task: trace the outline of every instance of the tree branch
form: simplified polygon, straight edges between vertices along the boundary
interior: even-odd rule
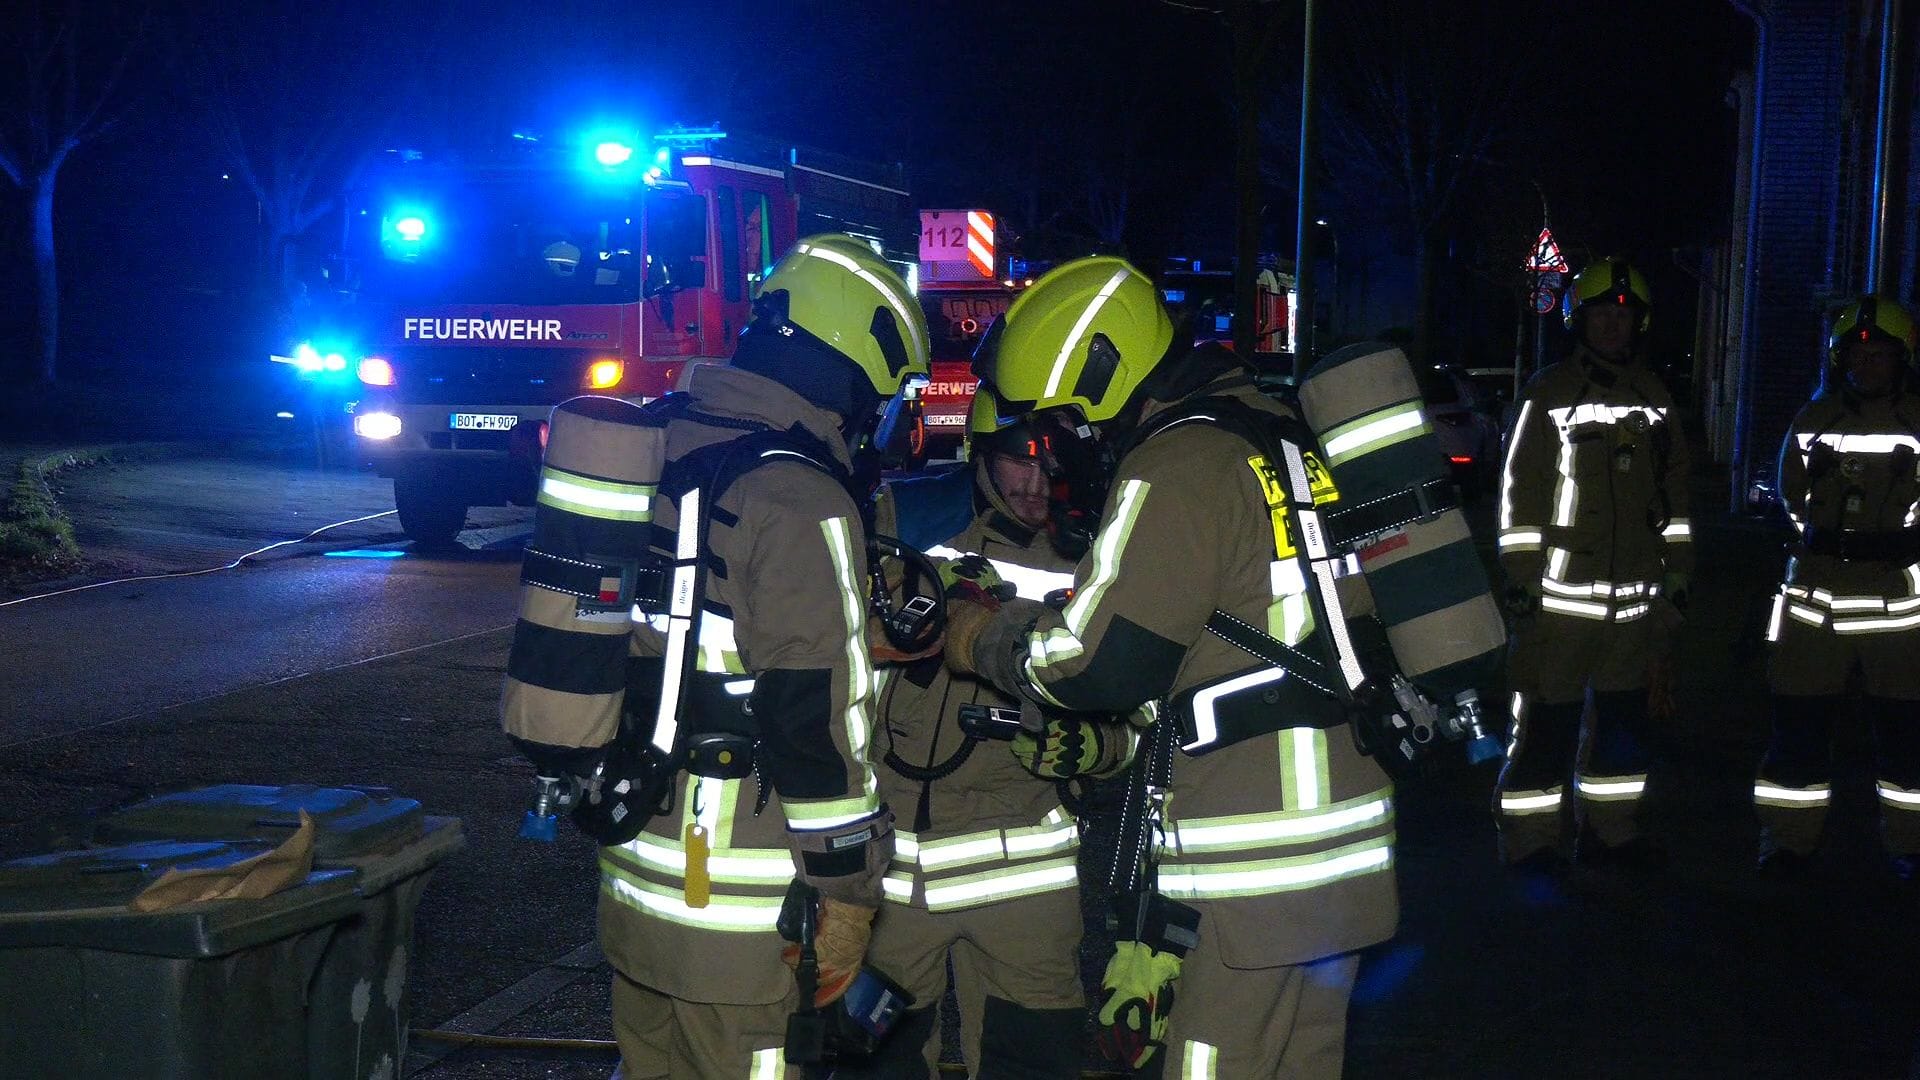
[[[114,61],[85,113],[72,128],[74,139],[78,142],[90,141],[99,137],[118,124],[132,108],[131,104],[121,110],[109,121],[103,123],[99,119],[102,109],[114,98],[121,80],[138,46],[145,38],[151,18],[150,9],[143,9],[136,26]]]

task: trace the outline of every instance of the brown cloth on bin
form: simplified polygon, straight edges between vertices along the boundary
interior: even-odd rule
[[[223,867],[195,869],[170,869],[131,900],[128,907],[137,912],[153,912],[188,903],[225,899],[261,899],[304,882],[312,870],[316,829],[307,812],[300,811],[300,826],[283,844],[270,851]]]

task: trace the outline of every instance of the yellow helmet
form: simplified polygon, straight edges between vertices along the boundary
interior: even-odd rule
[[[1610,257],[1588,265],[1575,277],[1563,297],[1563,323],[1570,330],[1574,329],[1576,316],[1580,310],[1593,303],[1608,303],[1637,306],[1639,310],[1638,330],[1644,334],[1650,325],[1651,293],[1644,276],[1624,259]]]
[[[969,449],[976,440],[987,438],[1012,425],[1016,421],[1013,417],[1001,418],[999,402],[992,390],[985,382],[980,382],[971,399],[965,439]]]
[[[821,234],[801,239],[769,272],[755,293],[755,322],[771,321],[777,333],[802,334],[854,363],[883,398],[897,393],[908,376],[929,374],[929,333],[924,314],[907,285],[880,256],[859,240],[844,234]]]
[[[1828,355],[1830,363],[1839,364],[1849,341],[1865,341],[1879,335],[1898,342],[1904,349],[1907,363],[1912,363],[1920,334],[1912,317],[1898,302],[1889,297],[1861,296],[1842,309],[1831,323],[1828,338]]]
[[[982,375],[990,380],[1004,410],[1016,414],[1063,407],[1075,408],[1090,424],[1116,419],[1154,368],[1167,356],[1174,339],[1173,324],[1151,279],[1126,261],[1106,255],[1067,262],[1046,274],[1016,299],[1004,317],[1005,329]]]

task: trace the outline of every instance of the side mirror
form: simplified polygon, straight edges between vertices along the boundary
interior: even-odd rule
[[[927,459],[927,431],[924,418],[924,406],[918,394],[911,387],[887,403],[873,437],[873,446],[885,469],[913,471],[923,468]]]

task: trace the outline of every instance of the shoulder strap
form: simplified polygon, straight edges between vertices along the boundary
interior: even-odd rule
[[[650,741],[660,753],[671,756],[677,748],[681,712],[695,666],[699,630],[705,606],[711,528],[717,502],[731,484],[758,467],[778,460],[797,459],[828,474],[845,486],[851,483],[850,473],[839,465],[824,443],[798,428],[779,430],[758,422],[717,416],[696,411],[684,396],[675,394],[657,401],[660,423],[680,419],[747,432],[742,436],[699,448],[669,463],[662,471],[659,493],[679,506],[678,526],[670,538],[656,533],[656,542],[672,553],[665,562],[667,627],[661,688]]]
[[[1350,701],[1366,680],[1355,649],[1349,639],[1345,619],[1334,585],[1335,548],[1341,545],[1315,507],[1305,452],[1318,443],[1310,428],[1295,417],[1258,410],[1235,398],[1199,398],[1158,415],[1142,428],[1133,446],[1184,423],[1204,423],[1234,433],[1264,457],[1274,471],[1273,479],[1285,493],[1290,513],[1275,516],[1276,528],[1284,522],[1317,629],[1332,663],[1324,662],[1218,609],[1205,629],[1265,663],[1287,671],[1340,700]]]
[[[1315,441],[1310,429],[1296,417],[1259,410],[1233,397],[1211,396],[1191,399],[1161,412],[1142,425],[1122,450],[1122,456],[1154,437],[1178,426],[1191,423],[1200,423],[1226,430],[1240,437],[1264,453],[1270,441],[1289,440],[1312,446]]]

